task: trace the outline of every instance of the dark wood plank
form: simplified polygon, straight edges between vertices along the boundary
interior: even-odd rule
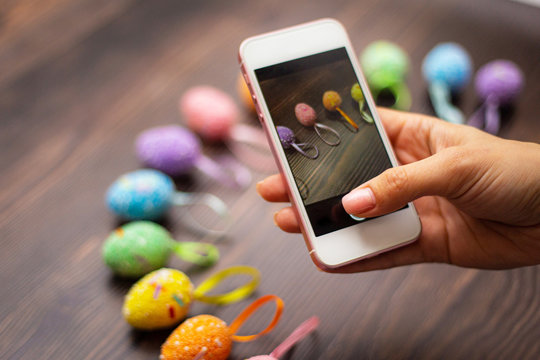
[[[502,137],[538,142],[540,138],[540,34],[539,9],[504,0],[452,1],[335,1],[331,2],[287,1],[209,1],[202,3],[186,1],[18,1],[0,2],[0,235],[0,359],[155,359],[168,331],[148,333],[133,331],[121,318],[120,307],[131,282],[114,278],[100,260],[101,243],[117,223],[102,204],[106,187],[120,174],[139,167],[132,150],[134,137],[148,126],[182,122],[177,109],[178,96],[190,86],[209,83],[235,94],[237,46],[244,37],[320,17],[336,17],[347,27],[357,52],[371,41],[384,38],[397,42],[410,54],[412,64],[408,78],[415,111],[432,114],[419,66],[427,51],[440,41],[459,41],[469,50],[477,67],[494,58],[510,58],[525,72],[527,84],[512,114],[504,119]],[[364,274],[332,275],[316,271],[299,236],[284,234],[274,227],[271,216],[281,205],[262,203],[252,187],[243,192],[227,190],[196,172],[178,182],[180,189],[215,192],[230,205],[236,221],[219,246],[223,257],[215,268],[201,272],[174,258],[169,264],[189,273],[196,285],[213,272],[232,264],[248,264],[260,267],[264,278],[257,294],[278,293],[287,303],[283,321],[273,333],[253,343],[235,344],[231,360],[271,352],[298,324],[315,313],[322,318],[318,335],[308,338],[291,353],[289,359],[430,358],[506,358],[535,359],[539,358],[540,295],[539,266],[505,271],[482,271],[435,264],[426,264]],[[196,303],[190,314],[213,313],[230,323],[249,301],[222,308]],[[181,224],[181,211],[175,208],[164,222],[176,238],[183,240],[199,239]],[[460,107],[469,115],[478,104],[471,84],[460,98]],[[265,309],[244,328],[246,333],[264,327],[272,309]],[[206,145],[205,152],[212,155],[225,151],[223,147]],[[246,112],[241,120],[256,125],[253,115]],[[255,172],[255,181],[266,175]]]

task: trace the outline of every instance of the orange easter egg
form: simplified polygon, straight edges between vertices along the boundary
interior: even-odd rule
[[[230,355],[232,344],[232,334],[230,329],[224,321],[216,317],[209,315],[200,315],[188,319],[175,329],[167,339],[161,348],[160,360],[191,360],[195,359],[206,360],[225,360]]]
[[[237,89],[239,96],[244,104],[250,111],[255,112],[255,106],[253,102],[252,96],[243,76],[240,74],[237,80]]]
[[[339,94],[335,91],[326,91],[323,95],[323,104],[326,109],[330,111],[334,111],[341,105],[342,101],[342,100]]]

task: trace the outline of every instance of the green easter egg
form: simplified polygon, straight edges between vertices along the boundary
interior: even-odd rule
[[[355,101],[360,103],[365,101],[364,95],[358,83],[356,83],[352,86],[351,91],[351,96]]]
[[[375,91],[392,85],[396,83],[403,82],[404,78],[408,71],[409,65],[409,60],[407,55],[399,46],[387,41],[376,41],[367,46],[361,55],[360,59],[362,67],[371,88]]]
[[[168,231],[158,224],[148,221],[135,221],[118,228],[112,232],[106,240],[103,246],[102,251],[104,262],[116,274],[127,277],[139,277],[159,268],[165,267],[171,253],[171,237]]]

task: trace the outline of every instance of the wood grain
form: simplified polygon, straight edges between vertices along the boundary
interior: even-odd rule
[[[470,51],[476,67],[494,58],[510,58],[524,70],[527,84],[513,112],[506,115],[501,134],[505,138],[538,142],[540,138],[540,30],[540,9],[504,0],[452,1],[337,0],[332,2],[288,1],[153,1],[24,0],[0,2],[0,334],[0,359],[155,359],[168,331],[146,333],[132,330],[121,318],[120,307],[131,282],[113,277],[101,261],[102,240],[119,224],[103,205],[103,196],[109,184],[121,174],[139,167],[133,153],[134,136],[149,126],[182,122],[177,109],[178,98],[190,85],[213,84],[235,95],[237,45],[247,36],[321,17],[334,17],[345,23],[357,52],[376,39],[389,39],[400,44],[411,56],[409,79],[414,111],[432,114],[419,66],[425,53],[440,41],[458,41]],[[354,275],[330,275],[315,270],[298,235],[284,234],[274,227],[271,214],[281,206],[260,201],[252,187],[243,192],[225,189],[197,172],[178,180],[180,190],[210,191],[223,198],[231,208],[236,221],[219,247],[223,257],[215,268],[201,272],[174,258],[169,264],[189,273],[196,285],[213,272],[232,264],[251,264],[261,269],[264,278],[257,294],[276,293],[286,301],[285,315],[275,332],[253,343],[235,344],[231,360],[270,352],[302,321],[315,314],[321,317],[321,328],[292,351],[288,359],[404,359],[463,358],[538,359],[540,355],[540,267],[531,267],[505,271],[481,271],[436,264],[427,264]],[[249,303],[245,301],[224,308],[195,303],[190,314],[210,312],[229,322]],[[181,224],[181,211],[175,208],[162,223],[180,240],[200,239]],[[471,84],[457,101],[466,114],[471,114],[478,102]],[[266,308],[242,329],[247,333],[264,327],[272,310]],[[223,147],[206,145],[204,151],[211,156],[226,151]],[[245,111],[241,120],[256,125],[253,115]],[[255,173],[255,181],[267,174]]]

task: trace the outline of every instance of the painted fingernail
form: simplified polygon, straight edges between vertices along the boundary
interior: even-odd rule
[[[342,198],[342,203],[346,211],[351,214],[360,214],[364,212],[368,211],[374,208],[376,204],[375,196],[372,191],[369,187],[353,190]]]

